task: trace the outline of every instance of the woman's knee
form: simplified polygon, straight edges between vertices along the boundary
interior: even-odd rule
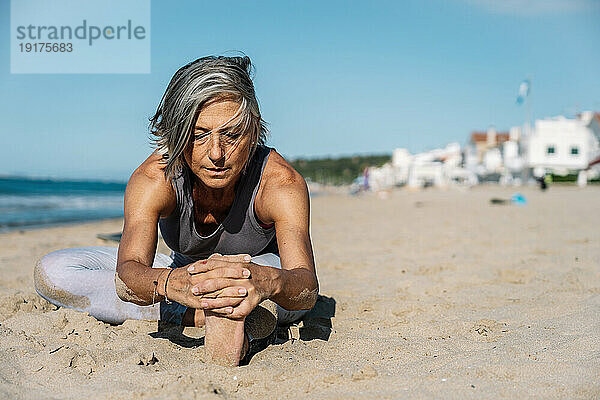
[[[60,284],[61,280],[61,276],[68,267],[64,259],[64,252],[60,250],[48,254],[42,257],[36,264],[34,268],[34,286],[36,291],[45,299],[55,304],[66,305],[64,301],[68,297],[66,292],[62,289]]]
[[[84,282],[80,282],[82,270],[89,270],[110,269],[111,265],[99,265],[108,264],[116,263],[116,258],[103,248],[71,248],[55,251],[44,256],[37,262],[34,268],[34,287],[41,296],[54,304],[79,308],[84,308],[90,303],[87,297],[74,294],[74,286],[84,284]]]

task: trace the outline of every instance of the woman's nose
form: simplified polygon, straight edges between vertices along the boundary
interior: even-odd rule
[[[220,137],[220,134],[215,132],[211,136],[210,146],[209,153],[209,157],[214,164],[223,158],[224,154]]]

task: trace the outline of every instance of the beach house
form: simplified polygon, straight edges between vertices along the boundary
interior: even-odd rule
[[[561,116],[536,121],[532,134],[527,139],[527,167],[532,171],[534,176],[541,176],[547,173],[552,173],[558,175],[574,174],[586,168],[598,153],[598,139],[588,125],[589,114],[581,115],[574,119],[571,119]]]
[[[412,157],[408,175],[407,187],[417,188],[429,186],[437,186],[442,187],[454,184],[470,186],[477,184],[478,182],[476,175],[472,172],[465,169],[460,165],[463,163],[463,153],[459,143],[454,142],[449,144],[444,147],[417,154]]]
[[[487,156],[491,165],[495,167],[498,161],[496,156],[497,150],[499,151],[502,144],[510,139],[510,135],[509,132],[497,132],[495,128],[492,125],[486,132],[478,131],[472,132],[470,138],[470,145],[473,146],[477,160],[479,164],[485,164],[486,153],[490,152],[492,155]]]
[[[589,120],[587,124],[588,129],[590,130],[596,141],[596,142],[600,143],[600,113],[596,112],[591,114]],[[594,166],[595,170],[600,170],[600,147],[592,156],[588,164],[588,168],[593,168]]]
[[[464,150],[464,165],[466,169],[475,173],[484,181],[490,181],[513,182],[515,176],[520,176],[524,165],[522,154],[521,137],[521,127],[512,127],[509,132],[499,132],[492,126],[486,131],[475,131],[471,133],[469,142]]]
[[[403,148],[398,148],[393,151],[391,163],[387,163],[380,167],[368,167],[368,186],[371,191],[379,191],[386,190],[394,186],[405,186],[416,189],[431,186],[443,187],[454,184],[470,186],[478,183],[476,175],[472,172],[462,168],[463,154],[459,143],[451,143],[444,147],[414,154]],[[357,184],[362,180],[357,178]]]
[[[403,185],[407,183],[410,169],[410,167],[413,161],[413,157],[407,149],[403,148],[396,148],[392,154],[392,166],[394,170],[395,180],[395,185]]]

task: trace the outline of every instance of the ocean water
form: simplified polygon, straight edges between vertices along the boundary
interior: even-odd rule
[[[67,223],[96,220],[123,216],[123,199],[126,183],[121,183],[94,181],[69,181],[5,177],[0,179],[0,231],[39,227]]]

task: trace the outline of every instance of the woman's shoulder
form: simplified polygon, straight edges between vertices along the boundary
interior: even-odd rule
[[[137,167],[132,176],[142,176],[149,179],[156,180],[160,180],[161,174],[164,179],[164,170],[167,164],[163,161],[163,157],[159,153],[155,151],[145,160]]]
[[[129,179],[129,183],[140,184],[161,187],[159,186],[169,185],[169,180],[165,177],[164,170],[166,165],[163,161],[162,156],[154,152],[136,168]]]
[[[283,207],[291,199],[299,199],[301,202],[308,201],[308,190],[306,182],[300,174],[275,150],[272,148],[265,166],[257,194],[255,200],[255,210],[259,219],[265,223],[270,223],[274,222],[273,210]]]
[[[292,189],[292,188],[306,185],[306,184],[302,176],[293,168],[289,162],[274,149],[271,149],[267,162],[264,169],[259,190],[262,189],[280,189],[285,188]]]
[[[176,201],[176,196],[172,185],[170,179],[166,177],[164,171],[166,166],[161,155],[154,151],[133,173],[128,182],[125,197],[142,197],[147,201],[153,203],[155,207],[161,211],[161,215],[170,213]]]
[[[272,149],[266,164],[255,200],[255,211],[259,220],[266,224],[275,223],[283,218],[290,222],[304,225],[306,216],[303,210],[308,210],[309,204],[309,196],[307,184],[301,175],[276,151]]]

